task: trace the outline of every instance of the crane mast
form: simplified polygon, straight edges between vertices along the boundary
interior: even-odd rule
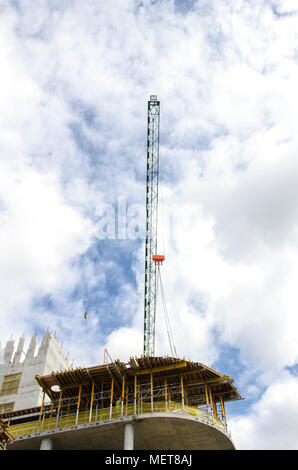
[[[157,99],[157,95],[151,95],[148,104],[147,137],[147,151],[146,206],[145,262],[145,281],[144,304],[144,356],[154,356],[155,346],[155,328],[156,306],[157,278],[157,265],[155,260],[157,253],[157,235],[158,213],[158,189],[159,167],[159,139],[160,117],[160,103]]]

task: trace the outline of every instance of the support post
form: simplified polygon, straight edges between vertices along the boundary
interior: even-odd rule
[[[77,406],[76,419],[75,423],[77,426],[78,422],[78,418],[80,405],[81,395],[81,390],[82,386],[80,384],[79,389],[78,399]]]
[[[209,388],[210,405],[211,411],[214,415],[213,401],[212,398],[211,388]]]
[[[38,428],[40,431],[40,423],[42,419],[43,410],[45,397],[45,392],[43,392],[42,404],[41,405],[39,416],[39,421]]]
[[[94,382],[92,382],[91,396],[90,405],[89,421],[90,422],[91,422],[92,414],[93,405],[94,395]]]
[[[150,376],[150,390],[151,406],[151,412],[153,412],[153,375],[151,371]]]
[[[126,423],[124,427],[124,450],[134,450],[134,427],[132,423]]]
[[[222,398],[222,396],[220,396],[221,406],[222,410],[222,414],[224,418],[225,427],[227,427],[226,413],[225,410],[224,402]]]
[[[114,384],[114,380],[112,377],[111,388],[110,403],[110,420],[112,417],[112,412],[113,396]]]
[[[134,414],[136,414],[136,399],[137,383],[137,377],[135,374],[134,381]]]
[[[121,403],[121,416],[123,416],[124,399],[125,389],[125,376],[123,376],[122,381],[122,386]]]
[[[205,388],[206,400],[207,414],[209,413],[209,402],[208,393],[208,389],[207,384],[205,384]]]
[[[62,389],[60,392],[58,406],[56,420],[56,428],[58,425],[59,416],[61,407],[62,393]]]
[[[183,414],[184,412],[184,394],[183,381],[183,377],[181,374],[181,397],[182,409]]]
[[[40,449],[41,450],[53,450],[53,442],[51,438],[43,438],[41,442]]]
[[[167,402],[167,379],[165,376],[165,405],[166,411],[168,411]]]

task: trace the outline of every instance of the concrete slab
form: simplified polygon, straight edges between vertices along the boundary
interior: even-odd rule
[[[234,450],[235,447],[229,435],[215,426],[206,423],[198,418],[178,413],[153,413],[97,422],[89,423],[36,433],[30,435],[19,437],[7,445],[7,450],[39,450],[43,438],[51,438],[53,442],[53,450],[124,450],[124,423],[132,423],[134,427],[134,450]]]

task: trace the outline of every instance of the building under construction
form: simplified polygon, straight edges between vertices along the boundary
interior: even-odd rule
[[[7,442],[7,449],[23,450],[28,449],[79,449],[83,450],[108,449],[120,450],[159,449],[235,449],[228,428],[224,403],[242,399],[229,376],[225,376],[203,364],[170,357],[144,357],[131,359],[127,364],[118,360],[108,364],[87,368],[70,369],[35,378],[43,391],[43,401],[40,407],[3,413],[2,417],[8,425],[14,440]]]
[[[88,368],[67,369],[42,375],[34,375],[41,391],[42,401],[38,406],[3,411],[0,416],[14,438],[6,443],[6,448],[20,450],[26,449],[135,450],[235,449],[228,429],[225,403],[242,398],[230,378],[201,363],[178,358],[167,313],[165,308],[166,327],[171,349],[171,357],[156,357],[155,352],[155,328],[158,282],[161,283],[160,268],[166,257],[157,251],[159,154],[159,133],[160,103],[153,94],[148,102],[147,132],[146,222],[144,316],[144,353],[142,357],[132,358],[126,363],[119,360]]]

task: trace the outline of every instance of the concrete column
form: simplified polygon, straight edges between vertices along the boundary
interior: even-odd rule
[[[30,359],[34,357],[35,350],[36,348],[37,337],[35,334],[31,339],[30,343],[26,356],[26,360]]]
[[[18,347],[13,359],[13,365],[18,365],[21,361],[21,356],[23,351],[25,339],[26,338],[22,337],[19,340]]]
[[[11,340],[7,342],[6,345],[4,352],[4,361],[7,366],[12,360],[12,358],[14,350],[14,340]]]
[[[124,427],[124,450],[133,450],[134,448],[134,427],[132,423],[126,423]]]
[[[41,442],[40,450],[53,450],[53,442],[51,438],[43,438]]]

